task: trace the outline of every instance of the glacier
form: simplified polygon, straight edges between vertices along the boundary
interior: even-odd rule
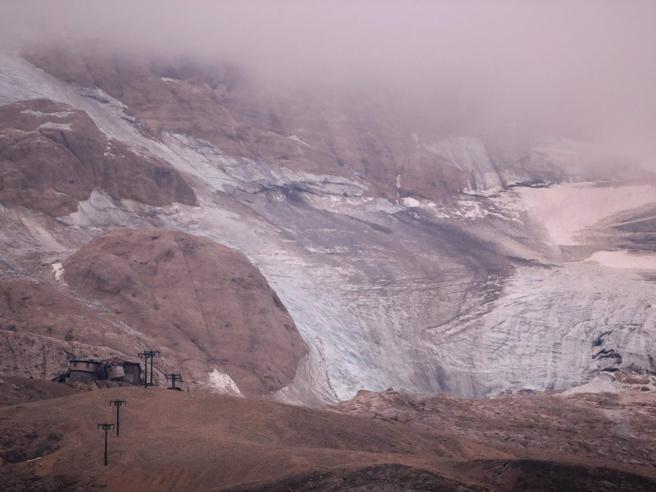
[[[0,207],[3,275],[12,272],[61,280],[61,260],[101,232],[117,227],[157,226],[201,235],[242,251],[262,271],[289,311],[309,348],[292,384],[278,392],[277,399],[294,403],[314,404],[349,399],[362,389],[381,391],[391,387],[417,393],[447,392],[464,397],[485,397],[514,389],[561,390],[584,384],[601,373],[624,367],[656,369],[652,355],[656,341],[656,268],[651,258],[619,269],[609,263],[608,244],[587,240],[600,221],[656,202],[656,186],[622,182],[609,187],[587,182],[540,183],[545,187],[524,186],[520,163],[510,162],[500,171],[482,141],[468,135],[417,144],[420,152],[437,155],[453,167],[472,173],[467,187],[451,201],[440,202],[418,195],[388,197],[377,194],[364,177],[313,173],[272,165],[268,161],[228,155],[210,142],[182,133],[164,132],[159,140],[142,133],[124,105],[106,93],[61,82],[17,56],[3,55],[0,61],[0,103],[44,96],[86,111],[107,136],[124,142],[134,151],[166,160],[187,177],[199,199],[199,207],[181,204],[155,207],[128,200],[114,200],[98,189],[70,215],[49,220],[30,210]],[[240,391],[209,367],[209,384],[226,391]],[[312,144],[294,134],[287,139],[303,147]]]

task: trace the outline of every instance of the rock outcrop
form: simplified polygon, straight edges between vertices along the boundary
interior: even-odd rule
[[[83,247],[64,262],[64,278],[72,290],[83,297],[100,303],[128,325],[146,336],[159,349],[171,368],[187,375],[189,379],[219,385],[217,371],[227,374],[243,394],[263,394],[278,390],[292,381],[299,361],[307,351],[306,347],[285,307],[259,271],[240,253],[204,238],[162,229],[118,229],[101,236]]]
[[[18,102],[0,107],[0,204],[28,207],[53,216],[65,215],[76,210],[79,202],[87,199],[94,189],[102,190],[115,199],[129,199],[153,205],[162,205],[177,202],[193,205],[197,202],[194,192],[181,175],[168,164],[151,156],[140,155],[120,141],[107,138],[84,111],[75,109],[69,105],[46,99],[36,99]]]
[[[0,279],[0,370],[5,374],[51,380],[66,370],[68,358],[105,357],[121,353],[129,353],[139,346],[138,339],[124,332],[109,319],[80,300],[68,295],[47,282],[18,277]]]

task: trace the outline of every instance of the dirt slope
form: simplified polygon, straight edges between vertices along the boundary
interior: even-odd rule
[[[198,392],[182,393],[159,389],[121,388],[80,394],[65,400],[49,400],[0,409],[3,433],[16,435],[17,445],[6,444],[3,453],[21,457],[20,462],[41,456],[17,438],[30,431],[35,442],[50,434],[60,436],[40,461],[1,466],[2,477],[35,474],[44,477],[66,477],[70,481],[87,487],[91,484],[104,485],[110,490],[214,490],[256,482],[266,483],[305,473],[310,470],[352,469],[389,462],[411,463],[422,460],[417,453],[440,457],[458,457],[460,444],[447,440],[443,442],[396,424],[283,405],[271,402],[228,397]],[[98,422],[111,421],[112,413],[106,402],[114,397],[129,401],[123,412],[120,438],[111,438],[110,467],[102,467],[102,435],[95,427]]]
[[[67,259],[64,264],[64,279],[77,294],[101,303],[129,325],[149,338],[167,359],[171,370],[180,371],[198,381],[207,381],[208,375],[215,368],[228,374],[244,394],[262,394],[277,390],[290,382],[293,378],[299,361],[307,349],[285,307],[260,273],[241,253],[203,238],[161,229],[119,229],[100,236]]]
[[[0,468],[0,478],[9,490],[23,490],[26,484],[41,490],[232,490],[442,490],[652,490],[656,484],[652,479],[623,470],[609,468],[569,456],[562,456],[561,461],[520,458],[454,434],[448,424],[439,429],[412,422],[345,415],[332,411],[298,408],[267,401],[243,399],[199,392],[183,393],[160,389],[114,388],[109,390],[82,393],[63,398],[34,402],[0,409],[0,428],[4,437],[1,452],[5,462]],[[110,466],[102,467],[102,433],[96,427],[97,423],[113,420],[107,401],[116,398],[127,399],[121,422],[121,437],[110,436]],[[575,431],[570,438],[575,441],[580,437]],[[606,465],[615,465],[611,458]]]
[[[55,382],[12,376],[0,376],[0,405],[13,405],[30,401],[42,400],[70,395],[76,393],[76,390],[69,386]]]

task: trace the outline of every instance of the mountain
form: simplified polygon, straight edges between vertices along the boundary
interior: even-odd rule
[[[560,138],[518,139],[460,133],[399,118],[376,98],[321,90],[272,91],[234,65],[108,52],[97,46],[74,50],[55,46],[2,54],[0,69],[0,264],[5,302],[2,312],[3,353],[22,350],[17,372],[46,379],[64,368],[65,354],[133,354],[151,344],[162,346],[161,370],[181,368],[196,385],[226,391],[226,373],[245,394],[265,394],[285,402],[317,405],[352,398],[361,389],[381,391],[391,387],[414,393],[448,393],[462,397],[484,397],[510,390],[563,390],[620,369],[654,370],[651,351],[656,341],[656,264],[653,247],[656,179],[645,171],[606,164],[593,144]],[[200,255],[189,265],[187,243]]]

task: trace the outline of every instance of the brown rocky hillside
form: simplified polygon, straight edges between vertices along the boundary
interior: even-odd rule
[[[208,367],[227,372],[245,394],[262,394],[279,389],[293,380],[298,362],[306,351],[306,347],[285,307],[260,273],[241,253],[206,239],[182,233],[158,229],[129,230],[121,229],[105,234],[83,247],[64,262],[65,281],[77,294],[101,303],[126,323],[146,336],[160,349],[174,370],[179,370],[200,380],[207,377]]]
[[[136,153],[123,143],[106,137],[98,128],[87,113],[65,104],[46,99],[36,99],[0,106],[0,202],[6,205],[22,205],[53,216],[61,216],[75,211],[79,202],[87,199],[94,189],[102,190],[115,199],[130,199],[157,206],[178,202],[192,205],[197,203],[194,192],[181,175],[166,162]]]

